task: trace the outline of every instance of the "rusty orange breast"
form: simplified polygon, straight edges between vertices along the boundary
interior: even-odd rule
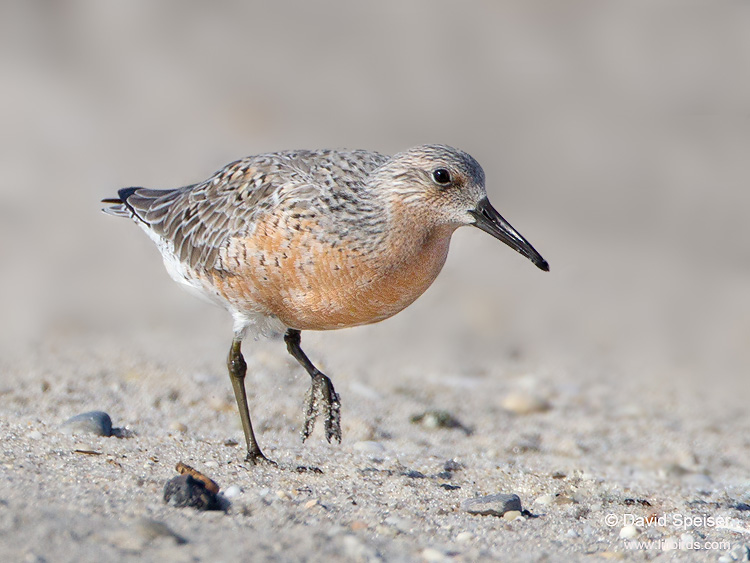
[[[360,245],[343,239],[335,244],[317,239],[310,230],[289,231],[276,221],[259,223],[252,235],[231,241],[226,253],[237,265],[237,270],[229,274],[214,275],[213,283],[218,291],[234,307],[241,311],[255,311],[278,317],[286,326],[302,330],[325,330],[355,326],[377,322],[396,314],[417,299],[433,282],[446,260],[452,229],[442,229],[413,233],[409,237],[385,237],[381,244],[363,253]]]

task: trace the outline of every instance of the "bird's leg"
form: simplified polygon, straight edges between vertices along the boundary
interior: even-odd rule
[[[305,400],[305,420],[302,435],[303,442],[307,439],[313,430],[316,417],[322,413],[324,417],[326,439],[330,443],[332,439],[341,442],[340,414],[340,399],[334,388],[330,379],[315,367],[300,347],[301,338],[299,329],[288,329],[284,337],[289,352],[305,369],[312,378],[312,383]]]
[[[247,446],[247,454],[245,460],[253,464],[261,462],[268,462],[273,463],[262,452],[257,442],[254,434],[250,417],[247,398],[244,381],[246,373],[247,366],[241,351],[241,344],[242,340],[241,336],[236,335],[231,346],[227,362],[228,369],[238,407]]]

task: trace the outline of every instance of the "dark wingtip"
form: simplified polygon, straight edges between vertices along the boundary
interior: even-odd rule
[[[549,269],[549,265],[547,261],[542,259],[540,262],[536,263],[539,269],[544,270],[542,271],[548,272],[550,268]]]
[[[136,187],[130,187],[128,188],[123,188],[118,190],[118,198],[106,198],[100,201],[101,203],[112,204],[124,204],[130,196],[134,194],[140,188]]]
[[[135,193],[140,188],[134,187],[119,189],[117,198],[106,198],[100,201],[110,206],[101,210],[105,213],[116,216],[129,217],[135,216],[135,210],[127,203],[127,199]]]
[[[122,202],[126,202],[128,198],[136,192],[136,191],[141,188],[137,187],[130,187],[126,188],[118,189],[118,195],[121,201]]]

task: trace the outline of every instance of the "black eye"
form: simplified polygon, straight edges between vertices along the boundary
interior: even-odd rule
[[[447,184],[451,182],[451,175],[449,171],[440,167],[439,169],[434,170],[432,175],[435,182],[439,184],[443,185]]]

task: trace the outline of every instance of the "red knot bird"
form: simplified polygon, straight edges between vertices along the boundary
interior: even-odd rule
[[[170,277],[191,290],[227,308],[234,318],[234,333],[227,364],[244,431],[248,462],[266,461],[253,432],[245,387],[246,363],[240,349],[245,335],[283,333],[288,351],[312,377],[312,385],[306,397],[303,441],[311,434],[316,417],[323,415],[327,441],[340,440],[340,400],[329,378],[315,367],[300,347],[300,331],[337,329],[379,322],[394,315],[415,301],[432,283],[445,263],[452,233],[460,226],[473,225],[499,239],[547,272],[548,262],[490,205],[485,188],[485,174],[476,160],[466,153],[444,145],[424,145],[390,156],[363,150],[284,151],[247,157],[228,165],[203,182],[176,189],[123,188],[115,199],[105,199],[107,213],[131,218],[157,243]]]

